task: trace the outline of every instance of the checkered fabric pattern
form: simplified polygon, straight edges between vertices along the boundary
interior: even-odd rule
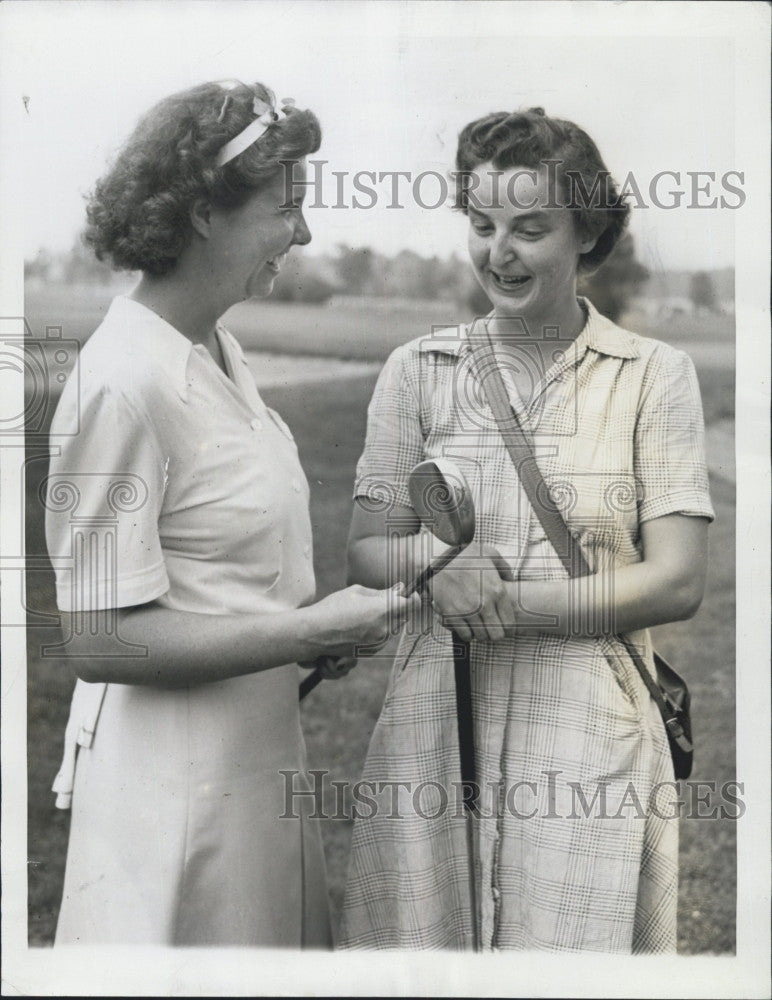
[[[472,915],[467,828],[459,802],[460,770],[450,634],[435,621],[425,633],[408,625],[399,646],[385,702],[370,744],[364,775],[378,808],[367,805],[355,823],[339,943],[340,948],[471,948],[476,932],[482,947],[628,953],[674,951],[676,938],[678,822],[672,764],[661,718],[623,645],[614,636],[565,638],[542,634],[471,646],[473,710],[481,814],[472,825],[477,912]],[[693,364],[683,352],[616,327],[583,301],[589,318],[569,352],[553,350],[545,330],[543,371],[533,370],[531,399],[523,400],[505,371],[511,402],[532,435],[539,464],[552,496],[595,570],[641,561],[639,526],[645,520],[676,512],[712,519],[704,454],[701,404]],[[358,466],[355,495],[370,504],[408,504],[407,477],[414,464],[428,457],[450,457],[463,469],[475,498],[478,539],[496,546],[520,579],[557,579],[566,574],[530,507],[472,367],[466,329],[461,326],[411,343],[393,352],[380,377],[370,406],[365,450]],[[647,631],[632,634],[653,674],[653,658]]]

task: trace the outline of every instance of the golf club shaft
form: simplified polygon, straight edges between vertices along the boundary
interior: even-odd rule
[[[304,678],[299,687],[299,700],[303,700],[323,679],[322,668],[318,666]],[[326,659],[335,659],[333,656]]]
[[[453,546],[444,553],[434,559],[428,566],[415,577],[404,593],[405,598],[411,595],[415,592],[423,590],[434,575],[446,567],[466,546],[461,545],[459,546]]]

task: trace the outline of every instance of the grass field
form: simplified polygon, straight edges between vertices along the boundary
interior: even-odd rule
[[[722,783],[734,778],[734,488],[727,480],[713,477],[711,491],[718,518],[711,531],[711,561],[707,594],[695,619],[657,630],[657,646],[687,677],[692,689],[697,745],[694,779]],[[54,609],[52,573],[46,568],[28,573],[27,598],[32,624],[28,632],[29,943],[46,946],[52,939],[61,889],[69,815],[54,809],[49,787],[58,767],[72,681],[40,658],[40,647],[57,633],[40,622]],[[375,379],[367,377],[263,391],[267,402],[278,409],[292,428],[311,487],[316,566],[320,596],[344,584],[343,558],[350,508],[350,488],[365,429],[365,412]],[[679,950],[684,953],[727,953],[735,948],[736,824],[732,819],[685,819],[681,825],[681,884],[679,900]],[[257,309],[251,325],[243,314],[232,325],[249,347],[380,360],[395,345],[427,331],[427,323],[448,324],[454,317],[364,315],[268,304]],[[333,779],[358,779],[386,685],[390,660],[384,654],[364,664],[343,682],[323,684],[304,704],[302,714],[311,767],[329,768]],[[725,325],[701,334],[686,324],[679,330],[659,331],[660,336],[688,349],[692,343],[703,392],[707,422],[728,421],[733,413],[732,331]],[[63,336],[80,338],[93,328],[105,306],[92,299],[50,295],[28,303],[27,313],[35,336],[42,336],[46,325],[61,325]],[[345,820],[322,822],[334,911],[339,911],[351,829]],[[28,555],[44,554],[42,515],[36,489],[46,470],[46,456],[29,456],[27,469]]]

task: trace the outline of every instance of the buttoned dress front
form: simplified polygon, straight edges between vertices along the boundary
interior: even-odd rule
[[[279,416],[262,402],[239,344],[220,326],[218,337],[228,372],[226,377],[202,346],[195,346],[149,309],[120,296],[85,346],[60,402],[51,430],[52,456],[47,499],[47,540],[56,575],[59,608],[66,611],[127,607],[153,601],[165,608],[197,614],[233,616],[286,612],[314,599],[308,488],[291,434]],[[299,721],[297,664],[290,664],[257,673],[183,688],[77,682],[65,743],[65,760],[54,785],[60,807],[72,803],[72,824],[56,943],[145,943],[191,945],[329,946],[331,937],[320,831],[299,806],[287,810],[285,771],[292,772],[293,789],[306,788],[304,743]],[[119,630],[104,640],[108,655],[142,656],[144,650],[124,644]]]
[[[471,642],[472,701],[481,815],[474,823],[474,874],[478,911],[472,915],[467,827],[460,804],[458,735],[450,634],[435,618],[430,629],[405,628],[382,711],[370,744],[362,781],[376,792],[355,821],[339,946],[345,948],[470,948],[474,947],[628,953],[674,950],[676,930],[678,824],[671,758],[662,720],[621,641],[612,634],[589,637],[522,635],[497,643]],[[701,403],[690,358],[668,345],[622,330],[585,303],[587,323],[569,351],[553,351],[545,340],[546,370],[534,373],[532,398],[523,401],[504,370],[510,402],[531,433],[539,466],[552,496],[594,570],[626,566],[641,561],[640,524],[673,512],[712,519],[704,457]],[[474,495],[477,540],[496,546],[519,580],[565,578],[566,572],[533,513],[480,386],[468,345],[466,328],[446,329],[396,350],[384,367],[370,406],[365,449],[358,467],[355,496],[373,508],[410,504],[406,481],[411,467],[427,457],[449,457],[462,469]],[[631,633],[653,673],[653,657],[648,632]]]

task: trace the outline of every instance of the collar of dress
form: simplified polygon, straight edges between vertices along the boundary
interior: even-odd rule
[[[112,301],[105,320],[109,319],[112,326],[124,336],[130,352],[140,350],[161,368],[169,373],[180,397],[186,403],[188,399],[188,365],[192,350],[207,351],[203,345],[195,345],[174,327],[147,307],[123,295],[119,295]],[[231,334],[218,321],[217,331],[223,351],[231,364],[248,364],[239,344]]]
[[[574,356],[578,361],[587,348],[601,354],[622,359],[634,359],[640,356],[636,335],[618,326],[599,313],[587,299],[579,298],[580,302],[586,310],[587,320],[575,343],[576,352]],[[465,324],[435,331],[420,342],[419,349],[420,353],[438,353],[456,356],[460,356],[469,350],[467,339],[469,329]]]

